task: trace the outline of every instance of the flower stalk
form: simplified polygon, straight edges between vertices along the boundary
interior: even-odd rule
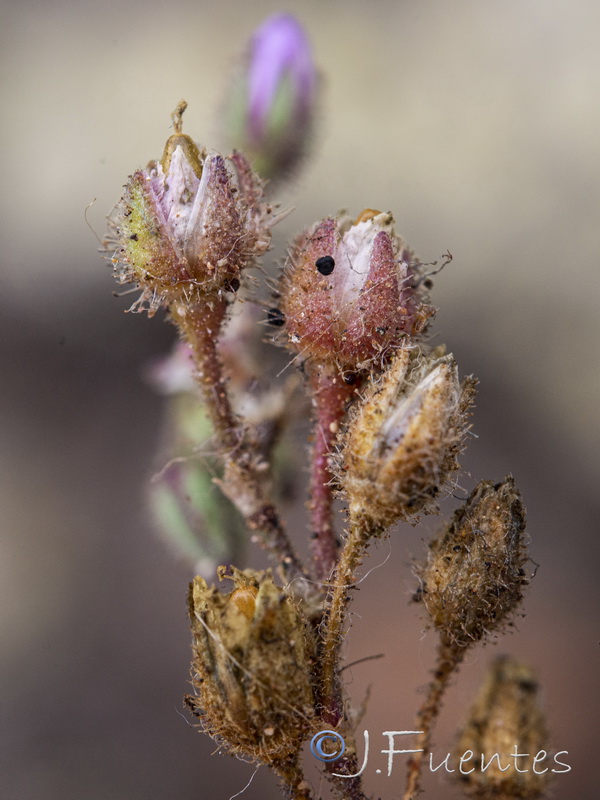
[[[311,550],[316,578],[320,581],[328,581],[336,564],[338,555],[338,545],[333,518],[332,504],[334,492],[331,465],[332,456],[347,405],[354,392],[354,386],[346,383],[338,371],[323,366],[312,369],[309,380],[315,409],[314,440],[312,453],[309,491],[310,497]]]
[[[416,599],[424,604],[431,620],[440,637],[437,665],[424,702],[417,715],[417,730],[422,730],[416,745],[423,751],[411,756],[403,800],[412,800],[419,792],[423,759],[428,753],[432,729],[437,719],[449,680],[460,664],[468,648],[489,638],[502,629],[514,614],[522,600],[522,587],[527,583],[524,568],[527,558],[525,542],[525,508],[511,475],[500,482],[481,481],[457,511],[445,532],[430,544],[427,562],[416,567],[421,583]]]
[[[322,766],[335,794],[344,800],[366,800],[357,759],[355,718],[341,676],[351,597],[371,541],[388,535],[395,522],[417,525],[422,515],[440,513],[440,502],[456,488],[475,395],[475,378],[460,378],[456,361],[444,346],[432,347],[424,337],[436,310],[428,301],[429,275],[396,229],[393,214],[366,207],[354,218],[341,213],[320,219],[293,240],[267,319],[303,374],[314,412],[309,488],[311,572],[292,547],[279,507],[275,446],[286,419],[295,412],[289,389],[274,385],[252,350],[252,312],[236,316],[244,322],[228,339],[228,323],[250,295],[249,273],[269,249],[273,225],[281,218],[265,197],[264,177],[278,181],[302,159],[314,114],[317,78],[306,35],[292,15],[276,15],[259,28],[247,53],[246,68],[229,99],[229,135],[244,149],[227,157],[198,145],[183,129],[184,100],[177,105],[162,156],[131,175],[110,222],[111,259],[118,282],[135,284],[141,292],[130,311],[164,312],[179,334],[179,355],[192,366],[181,385],[180,364],[171,363],[166,377],[200,410],[202,420],[188,438],[191,459],[159,486],[166,533],[194,558],[201,573],[189,584],[188,609],[192,634],[192,694],[185,696],[185,705],[222,750],[267,767],[277,775],[287,800],[313,800],[315,794],[301,767],[302,745],[320,732],[341,735],[346,748]],[[427,558],[415,568],[420,584],[417,595],[439,637],[436,666],[424,701],[417,714],[418,750],[409,761],[404,800],[414,800],[421,790],[421,771],[447,688],[469,648],[501,632],[517,611],[526,582],[525,509],[510,475],[499,483],[481,481],[428,549]],[[522,739],[536,744],[545,738],[544,722],[527,696],[527,669],[505,663],[497,665],[461,737],[482,752],[505,716]],[[229,518],[208,497],[215,484],[241,516],[245,535],[265,549],[277,571],[218,567],[239,543],[240,531],[220,531]],[[511,781],[491,773],[481,781],[469,777],[465,791],[484,800],[498,789],[507,798],[538,798],[544,783]],[[346,504],[347,530],[339,543],[332,509],[338,497]],[[178,420],[181,430],[196,419],[186,408]],[[216,570],[217,579],[231,581],[230,592],[210,584]],[[201,487],[205,497],[186,497],[189,486]],[[208,536],[195,535],[194,527],[204,522]],[[537,723],[528,727],[520,707]]]

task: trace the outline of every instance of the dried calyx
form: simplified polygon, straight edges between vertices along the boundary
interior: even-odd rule
[[[340,480],[349,502],[351,516],[366,518],[374,528],[385,529],[398,520],[416,522],[418,513],[431,513],[437,511],[437,498],[459,467],[457,459],[470,426],[468,421],[475,392],[475,380],[469,377],[460,382],[456,363],[451,355],[425,354],[417,348],[406,345],[398,350],[390,366],[379,382],[371,385],[364,398],[357,406],[348,428],[340,458]]]
[[[522,599],[522,590],[527,581],[524,567],[528,557],[525,539],[525,510],[512,476],[497,484],[488,481],[480,482],[462,507],[458,509],[445,533],[431,543],[426,564],[419,566],[417,570],[421,585],[418,597],[423,603],[444,644],[451,648],[460,650],[499,631],[515,611]]]
[[[161,304],[172,305],[178,301],[187,302],[197,296],[219,297],[239,286],[242,271],[269,247],[270,227],[274,220],[271,207],[263,201],[262,183],[241,154],[235,153],[229,158],[200,149],[189,136],[181,132],[181,117],[186,105],[182,100],[173,116],[175,132],[168,140],[161,160],[151,162],[146,169],[135,171],[125,186],[125,191],[110,220],[111,236],[114,252],[112,259],[119,283],[138,283],[143,294],[132,308],[153,314]]]
[[[315,711],[310,679],[310,664],[314,654],[312,634],[298,608],[289,596],[274,584],[269,572],[240,571],[234,568],[230,577],[222,566],[218,571],[219,578],[229,577],[234,583],[234,590],[225,595],[197,576],[191,584],[188,603],[193,637],[192,684],[198,694],[186,696],[186,704],[201,720],[205,730],[230,752],[269,764],[277,764],[296,758]]]
[[[418,277],[418,265],[403,239],[395,234],[393,215],[366,208],[354,221],[345,217],[324,219],[295,240],[281,286],[281,309],[286,322],[285,330],[288,347],[317,362],[335,365],[338,370],[364,369],[374,362],[382,363],[407,334],[413,336],[423,332],[435,309],[423,302],[422,287]]]
[[[466,768],[457,775],[466,794],[479,800],[532,800],[541,796],[547,787],[551,773],[546,761],[548,737],[544,716],[539,706],[537,678],[530,667],[508,656],[501,656],[492,663],[483,685],[457,741],[456,750],[458,756],[471,753]]]

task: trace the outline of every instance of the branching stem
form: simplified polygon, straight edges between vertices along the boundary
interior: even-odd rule
[[[409,759],[406,788],[402,800],[412,800],[419,794],[423,760],[425,759],[429,751],[431,740],[431,733],[441,709],[443,697],[450,679],[463,659],[465,648],[458,648],[442,642],[438,650],[437,664],[424,701],[417,715],[416,722],[416,730],[423,731],[417,736],[415,748],[422,751],[415,754]]]

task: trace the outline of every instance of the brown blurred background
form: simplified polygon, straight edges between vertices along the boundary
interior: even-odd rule
[[[97,197],[88,217],[99,234],[129,172],[161,153],[175,102],[187,98],[186,131],[215,148],[223,147],[215,113],[235,56],[256,24],[282,7],[275,3],[103,0],[92,3],[4,1],[0,9],[2,52],[2,144],[0,336],[1,367],[0,794],[10,800],[201,800],[226,800],[244,787],[254,768],[222,755],[182,717],[181,696],[188,688],[189,640],[185,610],[187,571],[152,534],[143,498],[161,423],[161,401],[143,384],[139,372],[148,359],[167,350],[173,333],[158,319],[122,314],[128,300],[112,298],[113,282],[84,218],[84,208]],[[443,755],[491,655],[509,650],[538,669],[555,749],[568,750],[572,773],[556,777],[553,798],[597,797],[598,553],[598,484],[600,479],[598,214],[600,195],[600,6],[593,0],[364,2],[303,0],[289,6],[307,27],[326,83],[314,159],[281,199],[297,209],[278,229],[270,262],[282,257],[288,236],[314,220],[345,206],[356,213],[366,206],[394,210],[400,230],[425,261],[451,250],[455,260],[436,280],[433,301],[441,308],[434,330],[456,355],[463,371],[481,378],[473,439],[463,464],[476,480],[514,474],[528,504],[532,556],[541,566],[526,599],[526,616],[499,645],[474,651],[452,688],[435,738],[434,753]],[[350,660],[385,651],[385,659],[358,665],[346,673],[357,704],[373,685],[365,723],[373,742],[366,789],[387,800],[401,796],[401,761],[392,778],[375,775],[385,730],[409,728],[432,662],[433,637],[408,601],[414,587],[409,565],[439,523],[434,519],[424,528],[399,530],[370,555],[369,567],[388,561],[361,584],[347,656]],[[279,797],[274,782],[260,769],[245,797]],[[428,777],[429,798],[461,797],[437,775]]]

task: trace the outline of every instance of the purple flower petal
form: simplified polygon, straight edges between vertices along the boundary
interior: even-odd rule
[[[286,77],[290,76],[295,92],[296,116],[303,116],[311,108],[316,79],[315,70],[308,38],[303,28],[293,15],[285,13],[270,16],[255,33],[252,39],[248,83],[248,97],[249,123],[251,134],[258,139],[262,135],[267,118],[279,86]]]

